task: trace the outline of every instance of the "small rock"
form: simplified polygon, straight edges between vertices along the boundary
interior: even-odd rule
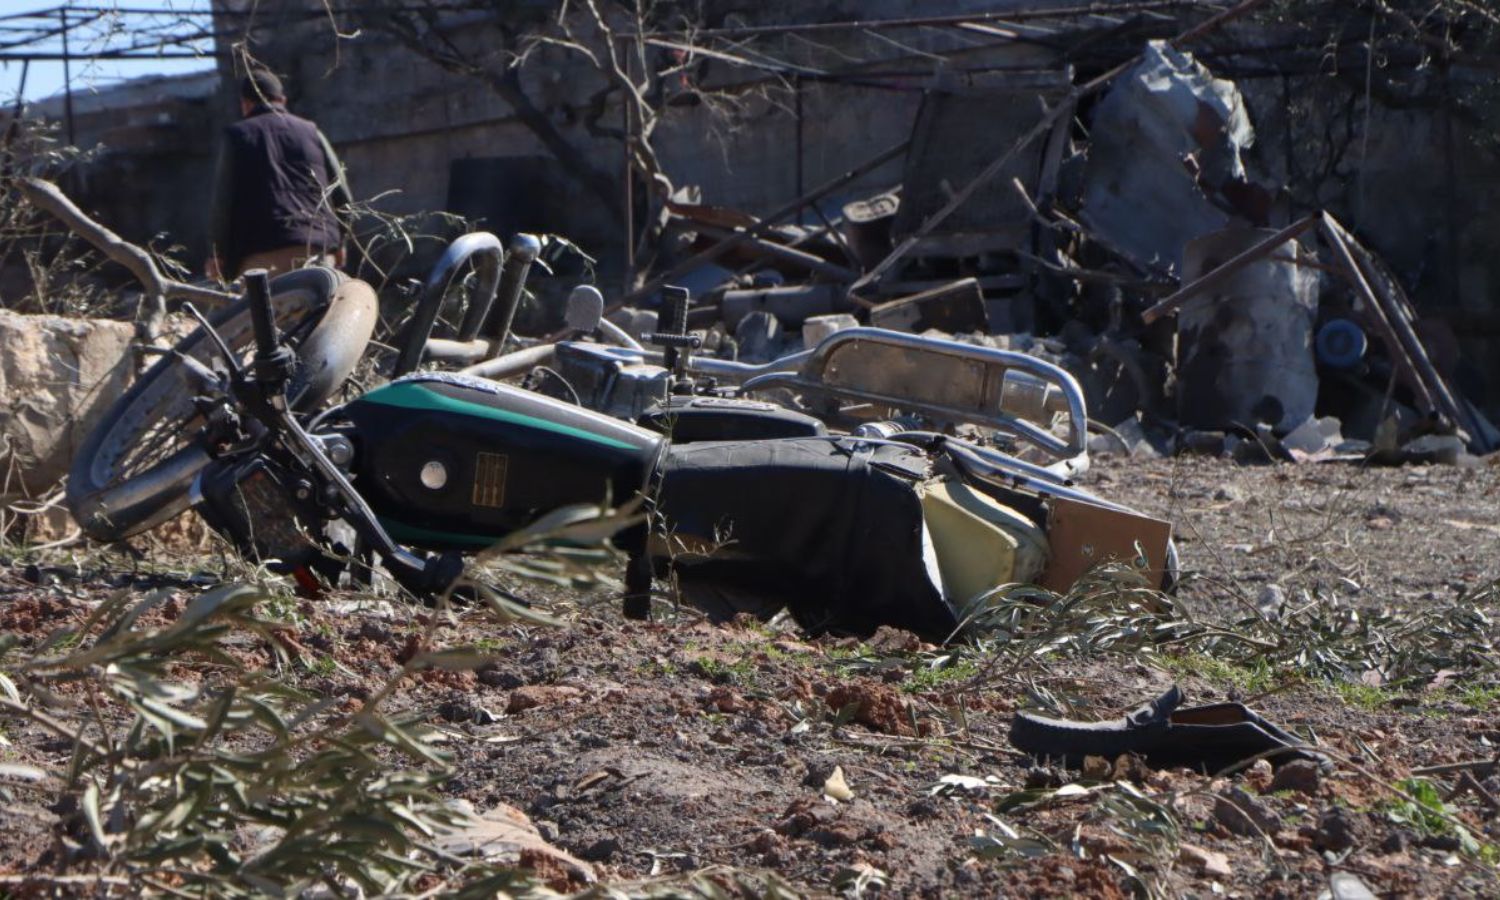
[[[655,310],[642,310],[631,307],[625,307],[607,316],[609,320],[633,337],[639,339],[646,334],[658,331],[659,317]]]
[[[1179,861],[1195,867],[1204,874],[1216,877],[1228,877],[1233,873],[1226,854],[1183,842],[1179,847]]]
[[[380,621],[365,620],[360,625],[355,637],[359,639],[364,639],[379,643],[385,643],[391,639],[393,634],[390,628]]]
[[[854,798],[854,793],[847,783],[842,767],[836,766],[822,786],[822,791],[825,796],[838,801],[846,802]]]
[[[458,723],[470,721],[474,715],[473,708],[464,700],[444,702],[437,709],[437,714],[447,722]]]
[[[1088,439],[1087,448],[1089,455],[1093,457],[1106,458],[1116,456],[1129,456],[1130,446],[1112,434],[1091,434]]]
[[[1381,853],[1386,854],[1400,853],[1406,850],[1410,842],[1410,834],[1404,830],[1398,829],[1387,834],[1380,844],[1379,849]]]
[[[1223,485],[1216,489],[1212,496],[1215,501],[1238,503],[1244,501],[1244,494],[1239,488],[1232,485]]]
[[[1114,426],[1114,430],[1130,449],[1130,457],[1141,459],[1149,459],[1160,458],[1162,455],[1149,440],[1143,427],[1138,419],[1132,416]]]
[[[1059,787],[1068,782],[1065,774],[1049,767],[1034,765],[1027,770],[1024,788],[1030,790]]]
[[[523,672],[527,679],[528,683],[535,684],[555,680],[560,673],[562,668],[561,657],[557,649],[550,647],[541,647],[531,653],[525,658]]]
[[[1261,793],[1266,793],[1273,778],[1273,768],[1267,759],[1258,759],[1244,773],[1246,783]]]
[[[1323,812],[1310,836],[1315,849],[1333,852],[1341,852],[1354,846],[1358,838],[1358,827],[1351,815],[1344,808],[1335,806]]]
[[[859,323],[853,316],[845,313],[810,317],[803,322],[802,329],[802,334],[805,346],[814,347],[829,335],[848,328],[857,327]]]
[[[511,690],[525,685],[526,681],[514,672],[491,665],[481,669],[477,673],[477,678],[480,683],[488,686]]]
[[[610,837],[596,841],[580,853],[581,858],[590,862],[607,862],[620,852],[622,848],[618,838]]]
[[[1376,895],[1354,874],[1346,872],[1335,872],[1330,877],[1329,892],[1332,900],[1376,900]]]
[[[1146,784],[1153,774],[1153,770],[1149,768],[1141,757],[1134,754],[1122,754],[1115,760],[1110,777],[1112,781],[1128,781],[1142,785]]]
[[[1096,756],[1086,756],[1083,762],[1082,775],[1085,780],[1094,781],[1108,781],[1113,771],[1110,761],[1104,757]]]
[[[1275,773],[1268,790],[1272,793],[1289,790],[1315,796],[1321,783],[1321,778],[1318,765],[1312,761],[1299,760],[1285,764]]]
[[[1299,460],[1313,459],[1329,455],[1332,448],[1343,442],[1341,431],[1342,422],[1333,417],[1309,418],[1282,438],[1282,445]]]
[[[1256,601],[1257,610],[1267,621],[1272,622],[1278,621],[1286,605],[1286,599],[1284,591],[1278,584],[1267,584],[1261,589]]]
[[[1220,824],[1232,833],[1242,836],[1257,836],[1263,833],[1269,835],[1274,834],[1280,829],[1280,819],[1270,808],[1239,788],[1234,788],[1216,798],[1213,816]]]

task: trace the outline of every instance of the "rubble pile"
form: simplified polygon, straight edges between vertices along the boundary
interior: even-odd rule
[[[1454,337],[1418,316],[1389,269],[1330,215],[1318,211],[1294,221],[1284,188],[1249,169],[1246,153],[1256,136],[1240,92],[1184,51],[1154,41],[1093,106],[1087,138],[1070,129],[1078,91],[1068,71],[1020,76],[979,73],[928,93],[909,140],[762,218],[698,203],[669,202],[668,240],[656,275],[606,311],[609,319],[638,341],[657,331],[664,284],[685,285],[695,299],[687,323],[706,355],[763,365],[812,348],[837,330],[866,325],[1022,352],[1062,366],[1080,382],[1091,413],[1091,452],[1152,456],[1197,452],[1247,461],[1457,461],[1500,448],[1500,434],[1456,387]],[[848,185],[899,153],[906,159],[902,182],[874,192],[855,193]],[[971,128],[976,116],[990,124],[979,135]]]

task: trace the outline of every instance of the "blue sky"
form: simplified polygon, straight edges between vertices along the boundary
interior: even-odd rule
[[[117,48],[140,42],[145,29],[167,25],[176,28],[209,27],[207,17],[178,20],[172,13],[208,10],[210,0],[0,0],[0,45],[26,40],[25,46],[0,47],[0,55],[33,52],[60,52],[61,40],[55,36],[36,39],[27,32],[13,29],[48,26],[45,20],[12,18],[17,14],[53,10],[62,5],[75,10],[75,16],[93,16],[99,8],[118,8],[162,10],[161,16],[135,14],[102,16],[69,37],[71,53],[78,54],[105,48]],[[75,61],[70,68],[74,92],[91,90],[129,78],[159,74],[176,74],[213,68],[211,55],[195,59],[148,59]],[[64,67],[61,61],[32,61],[26,76],[25,99],[36,101],[64,91]],[[21,84],[23,63],[0,58],[0,103],[11,105]],[[210,41],[202,41],[196,48],[206,53],[212,50]]]

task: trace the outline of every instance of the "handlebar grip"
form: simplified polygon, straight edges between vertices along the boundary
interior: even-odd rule
[[[267,358],[275,354],[279,344],[279,339],[270,300],[269,281],[269,272],[263,268],[247,270],[244,274],[246,293],[257,350],[257,357]]]

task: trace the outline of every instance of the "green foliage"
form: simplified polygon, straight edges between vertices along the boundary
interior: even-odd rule
[[[1274,688],[1287,676],[1349,683],[1373,672],[1387,688],[1428,683],[1444,672],[1448,678],[1476,679],[1500,673],[1500,625],[1494,617],[1500,598],[1494,585],[1469,596],[1415,609],[1355,609],[1329,599],[1303,605],[1278,617],[1251,616],[1223,625],[1197,622],[1170,597],[1146,588],[1133,569],[1104,566],[1079,581],[1066,595],[1031,586],[1008,585],[992,592],[969,618],[965,630],[977,651],[989,655],[985,672],[1010,674],[1050,658],[1074,658],[1108,653],[1144,657],[1163,667],[1236,683],[1250,692]]]
[[[1441,790],[1437,784],[1427,779],[1414,777],[1403,780],[1397,785],[1406,796],[1390,802],[1387,807],[1387,815],[1391,821],[1410,828],[1422,837],[1449,836],[1457,839],[1461,852],[1470,857],[1492,865],[1500,864],[1500,848],[1493,844],[1482,842],[1458,820],[1452,807],[1444,801]]]
[[[463,818],[433,792],[449,776],[448,762],[426,728],[380,711],[383,690],[357,709],[301,692],[244,663],[244,647],[259,645],[281,656],[274,632],[281,624],[261,616],[269,596],[260,588],[234,584],[193,597],[169,625],[145,626],[169,598],[163,591],[136,601],[124,591],[103,602],[79,627],[58,630],[27,655],[8,647],[0,662],[11,677],[0,683],[0,713],[74,742],[58,808],[68,811],[60,836],[62,871],[125,878],[134,893],[167,889],[226,896],[288,895],[320,887],[382,895],[411,889],[418,878],[438,873],[457,882],[499,878],[513,891],[527,886],[508,871],[476,865],[458,870],[429,843],[442,828],[460,825]],[[190,684],[174,677],[174,664],[188,657],[208,662],[206,679]],[[453,661],[440,652],[416,656],[399,675]],[[62,694],[89,698],[85,706],[63,701]]]

